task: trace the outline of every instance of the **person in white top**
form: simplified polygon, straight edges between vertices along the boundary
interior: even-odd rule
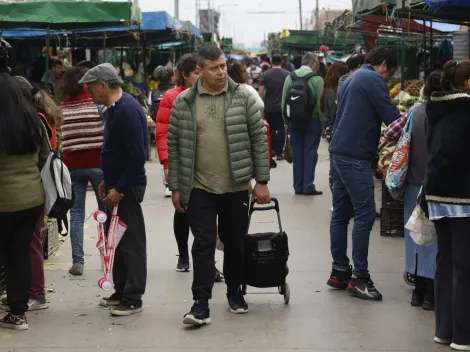
[[[245,89],[249,90],[251,94],[255,97],[259,109],[263,114],[264,107],[264,103],[257,91],[252,85],[247,84],[247,78],[246,73],[245,64],[239,61],[234,61],[228,65],[228,73],[230,78],[234,81],[239,84]]]
[[[247,82],[250,86],[252,86],[257,92],[259,88],[259,83],[261,78],[262,70],[254,61],[251,61],[246,70],[246,74]]]

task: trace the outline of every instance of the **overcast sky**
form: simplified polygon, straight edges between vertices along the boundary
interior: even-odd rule
[[[299,29],[298,0],[211,0],[215,3],[214,7],[217,11],[220,5],[222,16],[219,27],[224,35],[230,36],[234,33],[235,41],[244,43],[246,47],[258,47],[263,38],[270,32],[279,32],[283,29]],[[170,15],[174,16],[174,0],[139,0],[139,5],[143,11],[167,11]],[[180,0],[180,20],[189,20],[195,24],[195,0]],[[351,0],[320,0],[320,8],[341,9],[352,8]],[[303,19],[310,18],[315,6],[315,0],[303,0]],[[249,12],[265,12],[267,11],[283,11],[283,14],[249,14]],[[206,4],[204,7],[207,9],[207,0],[200,0],[202,4]],[[233,5],[238,3],[238,7]]]

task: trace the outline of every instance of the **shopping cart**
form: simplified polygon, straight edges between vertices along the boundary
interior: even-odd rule
[[[115,255],[115,251],[122,237],[127,229],[127,225],[118,219],[118,205],[113,208],[111,219],[109,222],[108,233],[105,233],[105,223],[107,222],[108,218],[105,212],[99,210],[94,213],[94,218],[98,223],[98,241],[96,245],[100,253],[102,269],[104,275],[98,282],[98,286],[107,292],[113,288],[113,284],[110,279],[112,273]]]

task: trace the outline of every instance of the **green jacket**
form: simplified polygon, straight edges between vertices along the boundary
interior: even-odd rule
[[[266,130],[255,98],[248,90],[241,87],[229,78],[228,89],[226,95],[225,110],[225,129],[227,136],[230,162],[233,184],[247,182],[255,177],[256,181],[269,181],[270,177],[267,139]],[[193,87],[180,94],[174,103],[171,115],[168,136],[169,176],[169,190],[180,192],[183,203],[188,203],[193,186],[197,131],[195,104],[198,85],[196,81]]]
[[[323,78],[319,76],[316,76],[309,79],[308,84],[317,102],[313,112],[313,118],[320,118],[323,126],[325,123],[325,119],[324,115],[320,111],[320,99],[323,91],[324,83]],[[283,90],[282,99],[282,110],[284,114],[284,105],[285,107],[287,93],[292,84],[292,80],[290,76],[288,76],[285,81]],[[296,75],[301,78],[312,72],[311,70],[306,68],[303,65],[301,68],[295,71]]]

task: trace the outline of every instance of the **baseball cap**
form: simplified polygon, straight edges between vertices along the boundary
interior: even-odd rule
[[[122,81],[118,74],[118,73],[114,66],[108,63],[104,63],[96,66],[85,73],[82,79],[77,83],[81,85],[98,82],[116,82],[122,83]]]

